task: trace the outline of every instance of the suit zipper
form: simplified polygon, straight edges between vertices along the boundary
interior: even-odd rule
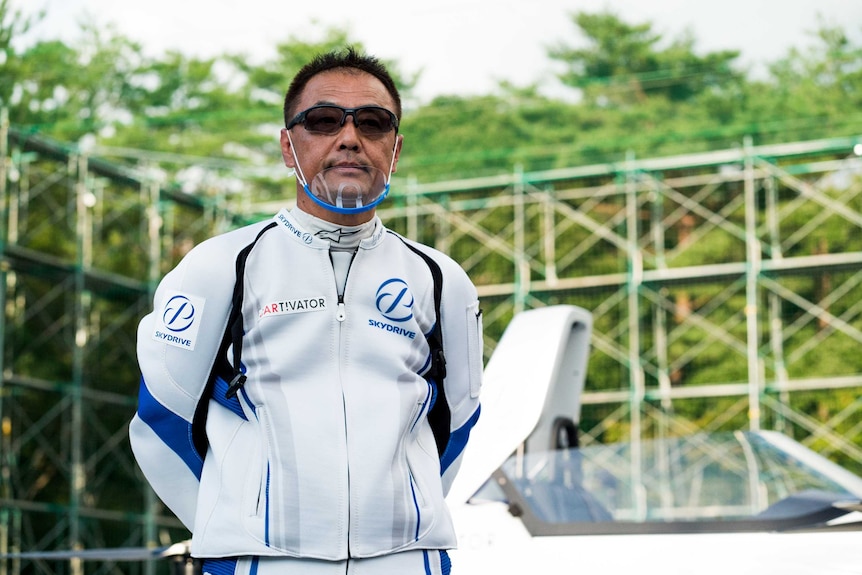
[[[336,317],[337,321],[342,322],[346,319],[346,308],[344,303],[344,299],[343,295],[339,295],[338,298]]]
[[[338,323],[338,366],[339,378],[340,382],[342,378],[341,369],[341,350],[343,346],[344,330],[344,322],[346,318],[346,311],[345,296],[348,280],[354,259],[356,254],[354,253],[351,257],[345,274],[343,283],[340,290],[337,274],[335,272],[335,267],[331,251],[330,253],[330,259],[332,263],[337,297],[336,319]],[[347,487],[346,502],[347,512],[345,530],[345,537],[348,553],[350,548],[351,514],[350,482],[349,471],[349,466],[347,469]],[[346,409],[345,398],[343,388],[342,391],[342,401],[345,419],[344,424],[345,440],[346,444],[348,443],[346,423]]]
[[[352,254],[346,270],[342,289],[339,289],[338,278],[335,272],[335,264],[330,250],[329,254],[331,264],[333,268],[334,277],[336,285],[337,303],[336,317],[337,321],[342,322],[346,319],[346,309],[344,293],[346,292],[347,282],[349,277],[353,262],[356,256],[356,251]]]

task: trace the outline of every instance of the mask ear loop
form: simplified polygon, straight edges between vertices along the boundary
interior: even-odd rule
[[[396,158],[396,154],[398,145],[398,137],[396,132],[395,144],[393,148],[393,152],[387,177],[386,184],[387,190],[388,190]]]
[[[398,136],[396,131],[396,137],[389,169],[386,180],[385,185],[384,191],[376,201],[371,204],[372,207],[378,204],[383,201],[388,194],[390,190],[390,185],[392,174],[394,167],[396,159],[396,154],[398,147]]]
[[[296,166],[294,169],[296,175],[305,190],[308,192],[308,184],[306,179],[302,171],[298,158],[295,151],[295,147],[292,141],[289,129],[285,129],[288,139],[290,144],[291,152],[294,158]]]

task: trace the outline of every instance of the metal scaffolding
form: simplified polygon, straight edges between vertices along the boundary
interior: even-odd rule
[[[156,282],[194,243],[231,226],[230,215],[213,207],[218,203],[166,190],[132,175],[130,170],[82,155],[51,141],[10,131],[5,125],[0,136],[0,182],[4,200],[0,225],[2,293],[0,412],[3,432],[0,483],[0,552],[156,545],[187,536],[179,522],[163,511],[135,467],[128,444],[127,427],[136,405],[138,375],[135,360],[136,324],[149,309]],[[41,561],[0,561],[0,573],[58,573],[58,563]],[[153,565],[102,564],[96,572],[151,572]],[[84,572],[80,561],[65,565],[70,573]]]
[[[407,186],[407,193],[380,215],[394,227],[452,254],[477,282],[484,304],[489,350],[512,314],[522,309],[557,303],[576,303],[594,312],[594,337],[582,417],[586,441],[628,439],[698,430],[778,428],[859,472],[862,468],[862,363],[856,359],[862,338],[862,212],[862,138],[856,137],[754,147],[748,140],[735,149],[691,155],[641,160],[630,157],[619,163],[528,173],[519,170],[497,177]]]
[[[862,470],[862,296],[862,137],[758,147],[744,141],[737,149],[653,160],[629,157],[618,163],[536,172],[519,170],[493,177],[425,184],[403,180],[393,183],[394,197],[379,213],[391,228],[452,255],[478,284],[485,312],[486,352],[490,352],[509,319],[519,310],[558,303],[574,303],[594,312],[594,335],[582,419],[583,442],[672,435],[699,429],[779,429],[854,470]],[[157,502],[136,469],[128,447],[127,424],[135,408],[138,378],[134,349],[137,320],[148,311],[156,282],[197,241],[246,221],[272,215],[270,208],[242,206],[212,192],[188,194],[165,190],[133,170],[83,155],[73,148],[15,132],[4,125],[0,134],[0,238],[3,313],[0,317],[0,442],[0,552],[163,544],[187,536],[180,524]],[[35,561],[0,563],[0,573],[57,573],[58,564]],[[85,570],[100,573],[149,573],[153,566],[104,563]],[[63,564],[68,573],[85,572],[82,563]]]

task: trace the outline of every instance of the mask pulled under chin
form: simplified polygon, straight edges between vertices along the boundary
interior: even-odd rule
[[[340,213],[360,213],[371,209],[384,200],[389,191],[389,186],[387,174],[381,170],[372,166],[354,167],[346,167],[334,166],[323,170],[316,174],[309,184],[303,186],[305,191],[312,200],[326,209]]]

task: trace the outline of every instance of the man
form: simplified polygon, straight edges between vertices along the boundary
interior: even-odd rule
[[[455,535],[444,497],[457,470],[470,430],[478,418],[482,366],[481,319],[476,290],[460,267],[447,256],[387,231],[374,210],[385,197],[402,148],[400,96],[388,72],[376,59],[348,50],[318,56],[298,73],[286,94],[281,144],[285,165],[296,170],[297,204],[272,219],[212,238],[195,247],[160,283],[154,299],[154,311],[140,321],[137,351],[142,372],[139,406],[129,430],[135,456],[156,493],[192,532],[192,555],[203,559],[204,572],[219,574],[448,574],[447,549],[456,546]]]

